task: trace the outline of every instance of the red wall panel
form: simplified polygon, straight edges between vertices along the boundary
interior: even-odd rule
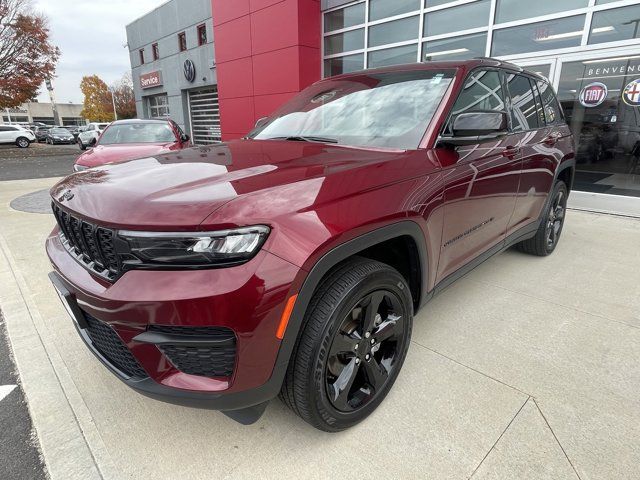
[[[216,64],[223,140],[241,137],[253,128],[256,119],[271,113],[294,94],[320,78],[321,11],[319,0],[212,0]]]

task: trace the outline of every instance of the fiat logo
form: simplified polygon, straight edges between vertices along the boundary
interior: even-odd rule
[[[595,82],[587,85],[581,90],[579,98],[580,104],[586,107],[595,107],[603,103],[607,96],[608,92],[607,86],[604,84],[599,82]]]

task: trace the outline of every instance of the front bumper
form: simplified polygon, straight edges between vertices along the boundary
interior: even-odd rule
[[[95,356],[122,381],[146,396],[176,404],[227,411],[248,408],[264,403],[278,394],[282,377],[273,373],[280,370],[284,367],[276,362],[280,345],[275,333],[293,282],[299,271],[297,267],[263,250],[246,264],[231,268],[184,271],[128,271],[113,284],[94,276],[68,254],[55,231],[46,241],[46,249],[54,269],[50,277],[67,308],[82,339]],[[178,369],[149,335],[150,329],[160,327],[226,327],[235,333],[235,360],[232,375],[215,377],[188,374]],[[98,348],[87,326],[87,318],[95,319],[114,331],[118,339],[147,375],[136,375],[123,371],[104,348]]]

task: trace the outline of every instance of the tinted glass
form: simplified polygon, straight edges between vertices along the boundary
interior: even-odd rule
[[[536,82],[540,96],[546,124],[553,124],[562,120],[563,116],[559,105],[552,88],[546,82],[540,81]]]
[[[503,29],[494,30],[493,36],[492,55],[498,56],[578,46],[580,45],[585,19],[585,15],[580,15],[561,19],[548,21]]]
[[[175,134],[168,124],[154,123],[150,124],[144,123],[131,123],[125,124],[113,125],[105,130],[99,142],[102,145],[141,143],[163,143],[176,141]]]
[[[537,118],[538,125],[541,127],[545,125],[545,118],[542,103],[536,81],[532,80],[531,82],[534,94],[535,102],[536,106]]]
[[[545,15],[579,8],[588,7],[589,0],[539,0],[524,2],[521,0],[497,0],[496,23],[500,23]]]
[[[364,29],[360,29],[351,31],[325,37],[325,54],[328,55],[339,53],[347,51],[363,49],[364,47]]]
[[[452,2],[457,0],[425,0],[425,7],[428,8],[437,6]]]
[[[454,70],[427,70],[354,75],[344,79],[319,82],[301,92],[272,115],[266,125],[250,134],[252,138],[264,140],[295,136],[320,137],[339,144],[410,149],[417,148],[431,119],[454,75]]]
[[[330,12],[324,15],[324,31],[327,32],[344,28],[356,25],[363,24],[365,20],[365,3],[360,3],[343,9]]]
[[[369,5],[369,20],[372,21],[381,19],[413,11],[420,9],[420,0],[370,0]]]
[[[620,0],[596,0],[596,5],[600,5],[614,2]]]
[[[361,70],[364,68],[364,54],[356,54],[347,56],[329,59],[325,59],[324,64],[324,73],[325,77]]]
[[[517,131],[530,130],[538,127],[538,120],[535,100],[529,79],[520,75],[513,75],[509,74],[507,77],[509,93],[510,93],[512,109],[511,115],[512,119],[512,128]]]
[[[369,52],[368,57],[368,67],[371,68],[407,63],[415,63],[417,59],[417,45],[406,45],[408,46],[403,46]]]
[[[414,39],[418,37],[419,27],[419,16],[414,16],[381,24],[375,25],[369,27],[368,40],[370,47],[394,43]]]
[[[486,33],[476,34],[424,42],[423,47],[423,59],[427,61],[452,60],[468,59],[479,56],[485,56],[487,37]]]
[[[640,38],[640,6],[632,6],[630,7],[620,8],[598,12],[594,12],[588,43],[592,44]]]
[[[501,84],[499,71],[488,70],[477,70],[468,77],[462,90],[453,107],[452,114],[455,115],[465,112],[482,111],[490,110],[499,111],[506,111],[504,97],[504,95]]]
[[[65,128],[53,128],[49,130],[50,133],[55,134],[70,134],[69,130],[68,130]]]
[[[426,37],[479,27],[484,27],[488,25],[490,6],[490,0],[482,0],[473,3],[437,11],[425,14],[425,19],[423,36]]]

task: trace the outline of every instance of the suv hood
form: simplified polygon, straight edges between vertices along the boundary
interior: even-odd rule
[[[328,177],[334,178],[328,193],[322,197],[322,202],[393,181],[395,177],[406,177],[413,174],[407,163],[380,174],[374,170],[381,163],[419,155],[423,173],[427,159],[424,152],[395,150],[375,150],[302,142],[238,140],[213,146],[191,148],[122,163],[106,165],[72,174],[54,186],[50,191],[55,202],[85,218],[110,227],[159,230],[169,227],[178,230],[196,229],[212,213],[226,203],[242,198],[244,207],[254,197],[264,208],[264,196],[281,208],[298,209],[296,198],[307,197],[304,193],[311,183],[318,184]]]
[[[173,142],[168,143],[138,144],[98,145],[80,155],[76,161],[76,164],[88,167],[93,167],[103,165],[107,163],[120,162],[150,156],[155,155],[170,150]]]

